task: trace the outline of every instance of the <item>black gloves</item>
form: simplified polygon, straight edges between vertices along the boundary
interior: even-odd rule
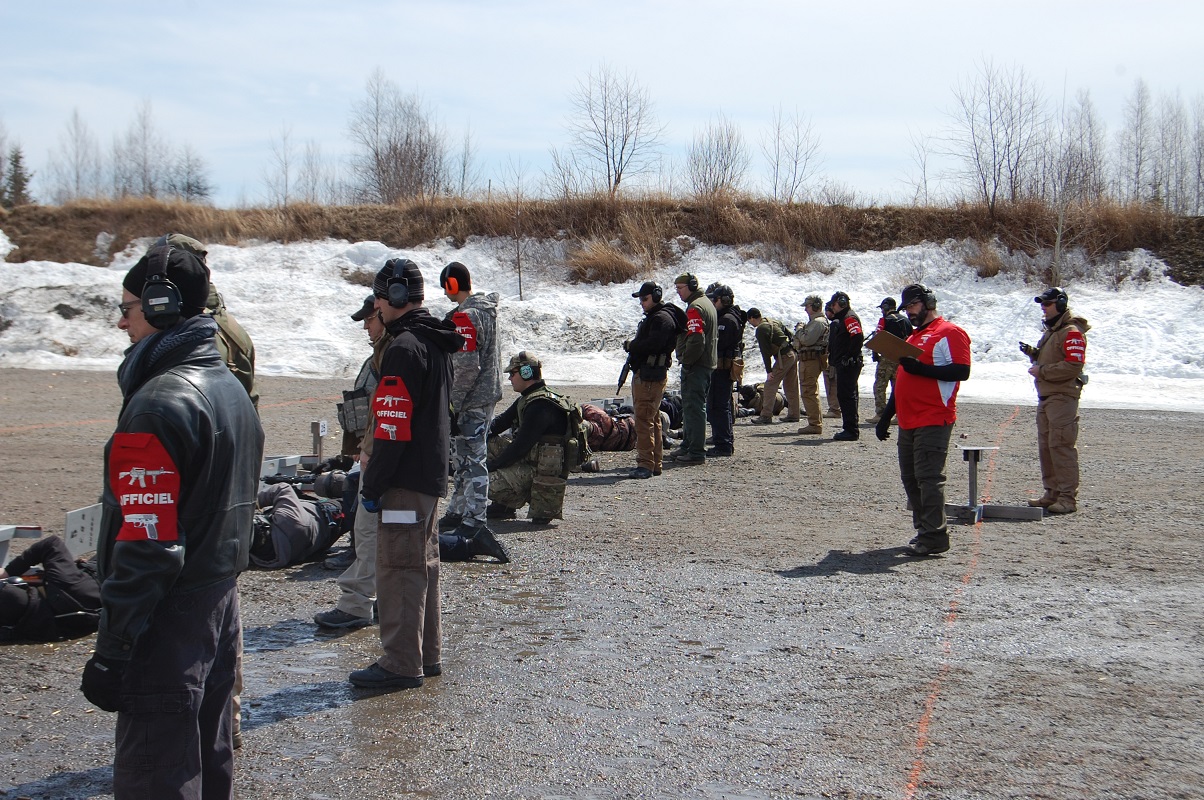
[[[314,470],[314,474],[319,474],[336,470],[346,471],[350,470],[354,462],[351,457],[344,455],[339,455],[327,459],[318,464]]]
[[[923,363],[912,357],[902,357],[899,361],[900,367],[906,372],[910,374],[937,380],[953,382],[967,380],[970,375],[970,365],[965,365],[953,363],[941,366],[932,365]]]
[[[1035,358],[1038,352],[1033,346],[1020,341],[1019,346],[1020,352],[1030,358],[1030,359]]]
[[[81,689],[86,698],[93,704],[104,711],[117,712],[121,696],[123,677],[127,662],[104,658],[94,653],[85,666],[81,683]]]
[[[885,441],[890,438],[890,425],[891,419],[884,415],[876,424],[875,431],[877,438],[881,441]]]

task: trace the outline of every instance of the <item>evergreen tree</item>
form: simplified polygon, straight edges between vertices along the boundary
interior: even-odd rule
[[[0,186],[0,206],[10,209],[20,205],[30,204],[32,200],[28,191],[29,184],[33,176],[25,167],[23,154],[19,146],[14,145],[9,151],[7,168],[5,172],[3,182]]]

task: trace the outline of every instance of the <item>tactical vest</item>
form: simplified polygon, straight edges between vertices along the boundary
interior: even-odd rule
[[[591,456],[588,444],[588,425],[584,420],[580,407],[569,398],[556,392],[544,385],[522,396],[516,409],[516,428],[521,429],[526,409],[531,403],[540,401],[551,402],[566,412],[566,428],[561,434],[546,434],[540,438],[540,443],[555,445],[562,454],[558,472],[565,475]],[[536,451],[537,472],[551,472],[552,466],[544,463],[547,459],[539,451],[546,449],[538,446],[532,450]]]

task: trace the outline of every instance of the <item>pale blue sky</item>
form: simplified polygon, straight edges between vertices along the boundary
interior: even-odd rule
[[[472,127],[483,178],[504,181],[508,162],[522,162],[532,178],[547,165],[549,147],[564,145],[568,95],[581,77],[601,63],[632,74],[648,89],[666,129],[667,152],[679,162],[692,135],[719,111],[739,124],[754,154],[775,105],[809,114],[819,137],[823,175],[879,199],[908,196],[903,177],[911,167],[910,133],[939,133],[955,82],[972,75],[981,59],[1022,67],[1054,101],[1086,87],[1112,134],[1120,127],[1123,102],[1141,77],[1156,97],[1179,92],[1187,107],[1204,92],[1203,5],[1197,2],[853,2],[841,4],[763,0],[670,2],[470,2],[345,2],[188,0],[40,3],[0,0],[0,124],[38,172],[76,108],[104,148],[129,126],[144,99],[153,103],[157,128],[176,146],[189,143],[206,161],[219,205],[260,202],[271,143],[289,125],[294,143],[316,140],[329,160],[345,154],[349,108],[363,96],[366,79],[377,66],[396,84],[425,98],[457,147],[465,127]]]

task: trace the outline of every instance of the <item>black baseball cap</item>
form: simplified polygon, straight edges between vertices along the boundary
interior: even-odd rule
[[[374,295],[368,295],[359,309],[350,315],[352,320],[359,322],[364,320],[374,312],[375,308],[375,299]]]

